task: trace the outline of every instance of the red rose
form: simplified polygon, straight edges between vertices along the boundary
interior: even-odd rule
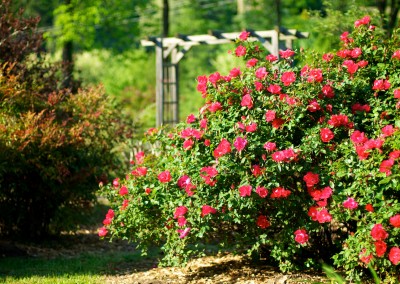
[[[372,207],[372,204],[366,204],[365,209],[367,210],[365,211],[372,212],[374,211],[373,205]]]
[[[393,265],[397,265],[400,261],[400,248],[398,247],[392,247],[389,253],[389,259],[392,263]]]
[[[303,178],[303,179],[306,183],[307,187],[312,187],[317,184],[319,183],[319,175],[311,172],[307,172],[307,173]]]
[[[289,49],[284,50],[286,51],[281,50],[279,51],[279,55],[283,58],[288,58],[294,55],[295,53],[295,52]]]
[[[276,148],[276,143],[270,142],[266,142],[263,147],[268,151],[274,151]]]
[[[124,195],[128,194],[128,190],[126,186],[122,186],[119,191],[119,195],[123,196]]]
[[[287,190],[282,187],[278,187],[274,189],[273,189],[271,194],[270,197],[273,198],[284,198],[288,197],[291,193],[291,191]]]
[[[268,191],[265,187],[261,187],[259,186],[256,188],[256,192],[260,197],[265,198],[267,196],[268,192]]]
[[[208,205],[203,205],[202,208],[201,217],[203,217],[209,214],[213,214],[217,213],[217,210],[212,207]]]
[[[330,141],[334,138],[334,133],[328,128],[322,128],[320,131],[320,137],[322,141],[326,143]]]
[[[246,55],[246,47],[245,47],[241,45],[237,47],[235,51],[236,56],[240,57]]]
[[[383,241],[379,240],[374,242],[376,254],[378,257],[382,257],[385,253],[387,249],[387,244]]]
[[[264,215],[260,215],[258,218],[256,223],[258,227],[262,228],[263,229],[264,229],[270,226],[271,225],[266,216]]]
[[[267,72],[265,67],[262,67],[258,68],[255,72],[255,76],[259,79],[261,80],[265,78],[268,74],[268,72]]]
[[[163,172],[161,172],[158,176],[158,178],[161,183],[166,183],[172,180],[171,175],[169,171],[167,170]]]
[[[242,97],[241,106],[248,107],[246,108],[251,109],[253,107],[253,103],[252,98],[250,94],[247,94]]]
[[[273,94],[279,94],[281,90],[281,87],[278,85],[271,84],[271,86],[270,84],[267,88],[267,91]]]
[[[284,72],[281,77],[281,81],[283,82],[285,86],[289,86],[290,85],[294,82],[295,82],[296,78],[296,76],[294,72]]]
[[[174,214],[174,219],[178,219],[176,218],[181,217],[183,216],[188,212],[188,208],[185,206],[179,206],[177,207],[176,208]]]
[[[386,239],[389,235],[388,234],[383,227],[382,224],[375,224],[370,233],[373,239],[377,241]]]
[[[358,203],[353,199],[355,198],[348,198],[347,200],[343,202],[343,206],[348,209],[356,209],[358,207]]]
[[[237,137],[233,144],[235,148],[236,148],[238,152],[240,152],[245,148],[247,144],[247,140],[246,139],[241,137]]]
[[[398,228],[400,228],[400,214],[396,214],[396,215],[391,217],[389,220],[390,224],[395,227]]]
[[[188,150],[192,148],[194,144],[194,141],[192,139],[189,139],[185,140],[183,144],[183,148],[186,150]]]
[[[225,139],[223,138],[219,144],[215,149],[213,153],[215,158],[218,158],[222,156],[231,152],[231,146],[229,142]]]
[[[251,196],[252,188],[252,186],[250,185],[244,185],[239,188],[239,192],[241,197],[250,196]]]

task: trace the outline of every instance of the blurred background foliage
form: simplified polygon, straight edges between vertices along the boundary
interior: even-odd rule
[[[163,29],[163,7],[167,2],[169,9],[168,36],[179,34],[203,34],[212,29],[227,32],[240,31],[247,28],[255,30],[268,30],[278,26],[310,32],[310,39],[295,42],[295,47],[311,48],[321,52],[338,47],[340,33],[353,27],[354,20],[366,14],[372,15],[376,20],[384,21],[389,31],[397,25],[398,1],[354,0],[165,0],[91,0],[84,1],[74,0],[21,0],[14,3],[15,9],[24,8],[26,16],[40,16],[39,30],[44,32],[46,40],[44,48],[56,58],[61,58],[61,51],[66,42],[73,42],[74,77],[82,81],[84,86],[103,84],[107,93],[121,102],[125,107],[123,111],[133,117],[143,130],[155,126],[155,61],[154,50],[141,48],[139,40],[151,36],[161,36]],[[195,90],[195,80],[198,75],[209,74],[217,70],[228,70],[235,66],[230,57],[225,55],[230,46],[203,46],[193,48],[180,63],[180,93],[181,99],[180,116],[183,120],[187,115],[198,110],[203,102]],[[396,15],[395,23],[391,23],[392,14]]]

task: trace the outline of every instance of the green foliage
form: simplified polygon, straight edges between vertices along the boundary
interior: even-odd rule
[[[85,86],[103,85],[106,93],[111,97],[115,98],[121,108],[121,112],[125,115],[132,118],[141,133],[147,129],[155,125],[155,61],[154,54],[147,53],[143,50],[138,50],[132,49],[116,55],[109,51],[105,50],[94,50],[77,55],[76,64],[76,69],[80,71],[76,73],[76,78],[78,78],[83,82]],[[118,79],[117,81],[114,74],[118,74]]]
[[[341,36],[342,44],[340,50],[325,54],[298,52],[296,57],[302,62],[307,61],[305,66],[293,66],[295,52],[289,50],[280,52],[280,61],[267,56],[263,48],[245,40],[246,32],[242,34],[233,53],[245,59],[246,67],[232,70],[225,76],[216,71],[208,76],[199,76],[197,88],[206,102],[197,115],[173,128],[150,129],[145,139],[154,146],[149,153],[137,153],[131,173],[103,188],[101,192],[110,200],[112,207],[108,212],[99,233],[103,237],[109,234],[111,238],[126,238],[144,247],[152,243],[161,244],[165,254],[163,261],[165,265],[181,264],[197,252],[192,249],[196,243],[217,240],[224,247],[234,244],[237,252],[247,248],[250,252],[261,249],[273,258],[282,271],[302,269],[322,261],[343,268],[349,281],[361,281],[368,276],[366,268],[370,265],[379,277],[388,282],[396,281],[400,256],[399,241],[400,211],[398,178],[400,153],[399,110],[400,87],[399,74],[400,54],[398,32],[389,40],[385,40],[382,30],[372,27],[368,16],[356,21],[354,31],[350,34]]]
[[[104,1],[96,0],[84,1],[72,0],[68,3],[59,5],[54,11],[54,29],[46,35],[49,39],[55,36],[57,43],[61,44],[65,42],[72,41],[78,46],[83,49],[106,48],[121,51],[134,46],[138,39],[138,18],[137,10],[149,3],[143,0],[137,1]]]

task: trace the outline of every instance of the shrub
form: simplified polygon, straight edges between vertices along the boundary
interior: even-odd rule
[[[105,96],[101,87],[81,91],[73,94],[70,90],[58,90],[60,79],[56,66],[49,66],[37,51],[41,37],[36,34],[36,21],[20,19],[22,12],[16,15],[12,14],[9,9],[9,1],[2,1],[0,8],[2,14],[0,25],[3,40],[0,46],[0,206],[0,234],[4,236],[39,237],[77,226],[77,216],[82,215],[95,199],[96,185],[100,180],[106,181],[108,171],[123,169],[121,155],[112,152],[117,147],[122,147],[125,139],[131,137],[132,132],[131,125],[119,115],[117,106]]]
[[[238,251],[246,248],[250,253],[261,249],[272,257],[283,271],[317,266],[320,260],[333,263],[346,271],[349,280],[358,281],[366,276],[368,264],[383,279],[395,281],[399,260],[399,220],[400,213],[399,192],[400,122],[399,118],[400,80],[399,72],[400,56],[398,32],[389,41],[383,39],[381,30],[370,23],[371,19],[367,16],[355,22],[354,32],[341,34],[342,48],[336,52],[321,54],[289,51],[280,51],[280,59],[266,53],[262,48],[247,39],[249,33],[243,32],[237,41],[238,45],[233,54],[244,59],[247,67],[241,70],[234,67],[226,77],[216,72],[208,76],[199,76],[197,89],[207,101],[198,116],[190,115],[185,122],[172,129],[165,128],[149,130],[146,139],[155,145],[151,153],[139,153],[131,172],[123,179],[116,179],[102,190],[112,204],[99,232],[100,236],[126,238],[144,247],[152,243],[161,243],[166,254],[162,262],[166,265],[183,263],[199,248],[198,244],[215,238],[222,246],[230,242],[235,244]],[[295,57],[308,64],[303,66],[293,66]]]

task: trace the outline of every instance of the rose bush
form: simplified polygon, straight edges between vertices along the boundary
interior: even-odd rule
[[[349,280],[358,281],[368,274],[367,266],[371,266],[383,280],[394,281],[398,275],[400,229],[399,224],[400,202],[399,166],[400,148],[399,114],[400,102],[400,55],[398,30],[389,41],[384,41],[381,30],[371,24],[371,19],[367,16],[357,21],[353,33],[345,32],[341,37],[342,49],[325,55],[288,50],[280,51],[280,59],[272,55],[267,55],[263,48],[248,39],[249,33],[243,32],[232,55],[241,57],[246,61],[245,68],[235,68],[226,76],[216,72],[208,76],[199,76],[197,88],[206,102],[197,115],[190,115],[186,121],[173,128],[150,129],[146,136],[146,140],[156,145],[146,154],[138,153],[131,172],[123,179],[118,179],[102,190],[112,204],[113,218],[106,218],[98,234],[115,238],[125,238],[137,243],[142,247],[155,243],[161,244],[165,253],[163,264],[174,265],[185,261],[201,247],[198,243],[216,240],[222,245],[234,243],[237,250],[246,249],[250,252],[261,250],[275,260],[282,271],[297,269],[318,265],[319,261],[332,262],[346,271]],[[304,64],[294,64],[295,58]],[[121,194],[122,186],[128,190]]]

